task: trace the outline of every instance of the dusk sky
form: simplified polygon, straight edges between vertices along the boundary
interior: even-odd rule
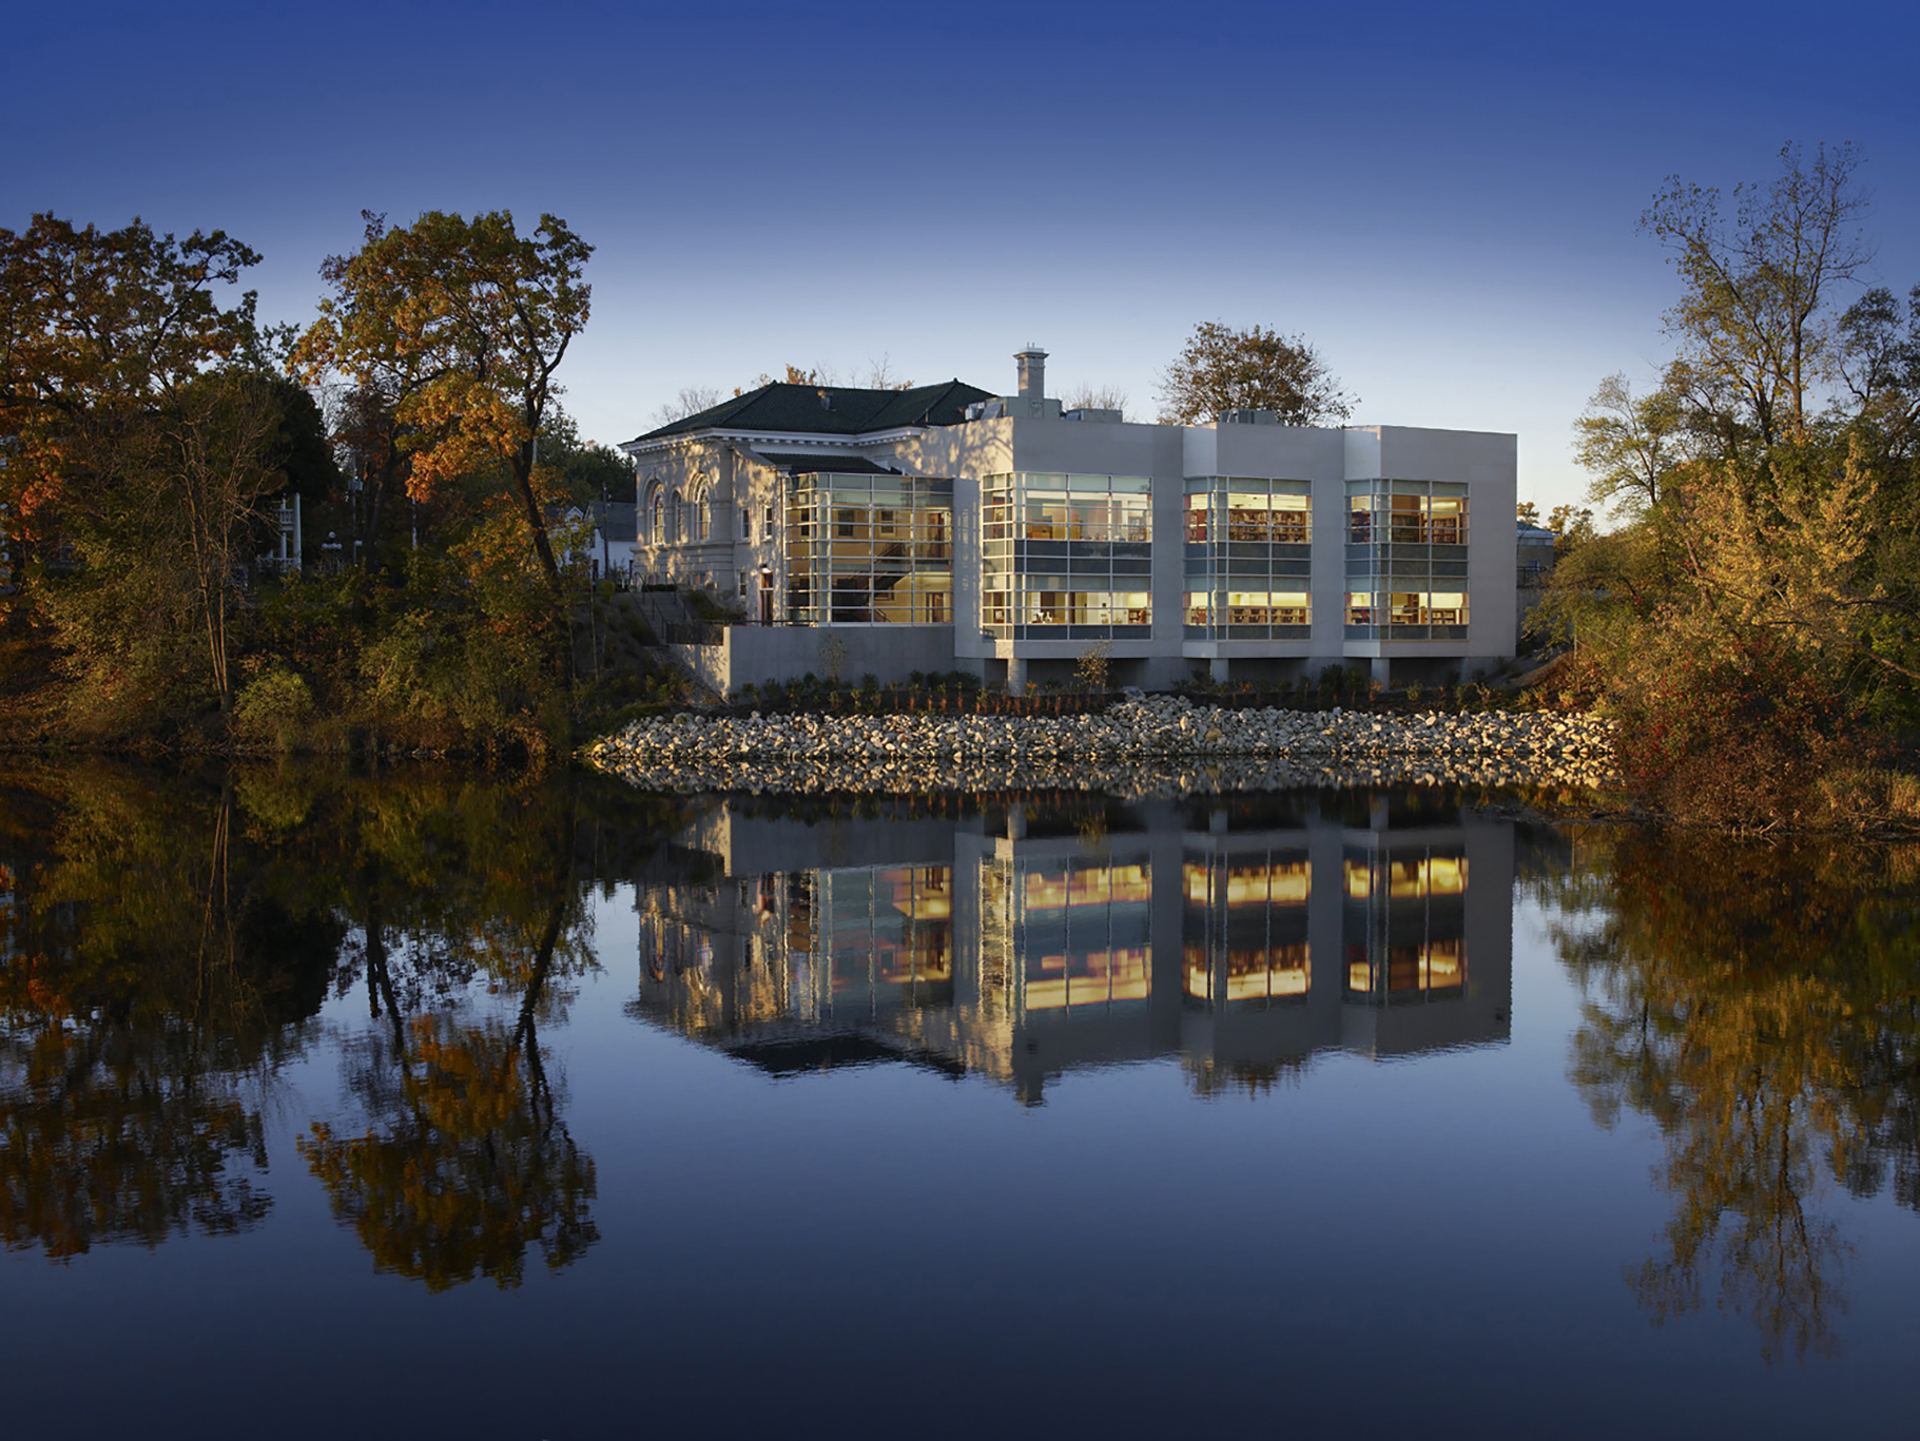
[[[1132,419],[1155,416],[1155,378],[1198,320],[1264,324],[1308,336],[1359,401],[1354,420],[1518,432],[1521,495],[1551,507],[1585,487],[1570,457],[1571,423],[1598,380],[1618,369],[1644,384],[1668,352],[1659,317],[1676,292],[1661,251],[1635,222],[1667,174],[1716,185],[1772,178],[1781,144],[1854,141],[1864,149],[1877,282],[1903,293],[1920,279],[1920,114],[1910,78],[1920,10],[1898,5],[1092,5],[988,3],[961,6],[712,4],[693,6],[74,4],[14,12],[0,66],[7,158],[0,172],[0,225],[19,229],[36,210],[115,227],[138,214],[163,231],[223,227],[266,255],[253,277],[266,318],[305,321],[319,292],[319,260],[357,244],[363,206],[404,224],[424,209],[511,209],[527,230],[551,210],[592,243],[593,321],[563,369],[568,405],[589,437],[616,443],[651,427],[656,409],[687,384],[731,390],[791,361],[856,377],[884,355],[900,376],[1011,389],[1014,349],[1044,345],[1055,394],[1085,381],[1125,389]]]

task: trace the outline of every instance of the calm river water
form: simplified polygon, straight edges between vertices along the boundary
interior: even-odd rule
[[[1031,795],[884,803],[653,799],[586,776],[520,786],[421,771],[362,777],[270,767],[169,776],[99,765],[0,771],[0,1324],[8,1434],[581,1437],[634,1433],[1167,1434],[1331,1424],[1343,1434],[1802,1435],[1910,1428],[1920,1338],[1920,848],[1794,847],[1515,823],[1480,795],[1319,793],[1139,804]]]

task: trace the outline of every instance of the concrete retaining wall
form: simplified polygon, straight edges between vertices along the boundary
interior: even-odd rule
[[[837,667],[841,681],[856,684],[869,673],[882,683],[905,682],[915,670],[924,673],[950,672],[956,668],[953,641],[954,629],[951,625],[892,626],[830,628],[745,626],[727,626],[722,645],[673,645],[672,652],[704,684],[726,695],[743,686],[796,679],[809,673],[825,678],[834,664],[821,650],[830,641],[837,641],[843,652]]]

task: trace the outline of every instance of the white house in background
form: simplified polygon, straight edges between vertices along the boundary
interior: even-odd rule
[[[586,508],[593,527],[589,543],[591,573],[595,579],[614,578],[624,584],[632,581],[637,537],[637,505],[630,503],[595,502]]]
[[[594,503],[570,506],[557,517],[568,525],[588,524],[586,536],[579,546],[568,550],[566,559],[585,561],[591,580],[610,578],[623,586],[630,583],[634,575],[635,521],[636,506],[629,503]]]
[[[1483,672],[1514,656],[1516,627],[1515,435],[1384,426],[1289,427],[1270,412],[1231,412],[1198,427],[1126,423],[1117,411],[1066,411],[1044,392],[1044,351],[1019,351],[1017,392],[999,397],[957,381],[900,391],[771,384],[628,441],[638,486],[635,578],[706,588],[735,602],[749,619],[695,661],[713,683],[728,687],[821,671],[821,642],[834,638],[842,674],[888,677],[960,669],[1009,685],[1068,677],[1090,646],[1109,645],[1117,680],[1164,687],[1200,670],[1218,680],[1277,679],[1363,661],[1380,680]]]

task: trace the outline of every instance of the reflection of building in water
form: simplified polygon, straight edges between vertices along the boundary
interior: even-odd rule
[[[634,1012],[780,1072],[889,1058],[990,1075],[1036,1101],[1046,1077],[1080,1066],[1182,1054],[1204,1089],[1239,1080],[1254,1085],[1333,1047],[1379,1056],[1506,1039],[1509,1030],[1512,826],[1444,810],[1397,815],[1385,801],[1304,797],[1296,814],[1167,806],[1081,815],[1077,827],[1017,809],[960,823],[840,820],[811,825],[714,811],[685,839],[717,860],[707,881],[641,887],[641,981]]]

